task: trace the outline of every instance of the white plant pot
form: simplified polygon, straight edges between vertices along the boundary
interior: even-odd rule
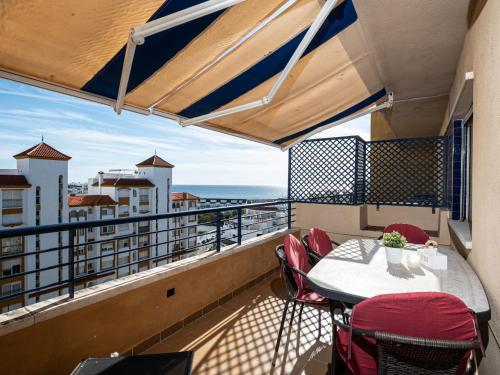
[[[385,247],[387,262],[393,264],[401,264],[402,260],[402,248],[399,248]]]

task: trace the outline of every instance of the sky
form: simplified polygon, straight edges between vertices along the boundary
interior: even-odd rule
[[[18,83],[0,79],[0,169],[16,168],[16,163],[12,156],[40,142],[42,137],[47,144],[72,157],[69,163],[69,182],[85,182],[99,171],[107,171],[111,169],[134,169],[135,165],[156,153],[165,160],[175,165],[173,173],[173,184],[271,185],[287,186],[287,152],[246,140],[193,126],[183,128],[174,121],[156,116],[146,116],[126,111],[118,115],[108,106]],[[313,138],[358,135],[368,141],[370,136],[370,117],[366,116],[320,133]]]

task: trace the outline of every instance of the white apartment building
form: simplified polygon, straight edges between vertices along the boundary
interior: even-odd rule
[[[0,229],[24,226],[33,226],[63,223],[68,216],[67,194],[68,172],[68,162],[71,158],[43,142],[14,156],[18,166],[14,169],[0,169]],[[0,252],[2,256],[20,255],[24,252],[34,253],[25,257],[21,256],[0,261],[0,268],[3,276],[9,276],[41,268],[53,266],[67,261],[67,253],[63,250],[38,254],[41,250],[59,247],[67,243],[67,235],[54,233],[20,238],[1,239]],[[67,268],[56,268],[27,275],[0,281],[0,292],[2,296],[11,295],[24,290],[32,290],[63,281],[68,277]],[[5,312],[33,302],[47,299],[66,292],[58,287],[53,287],[38,291],[9,300],[0,302],[1,312]]]
[[[166,263],[168,260],[158,261],[147,259],[168,255],[169,227],[168,219],[106,226],[79,231],[75,237],[75,242],[78,266],[75,275],[82,277],[76,285],[77,289],[89,286],[119,277],[146,270],[159,264]],[[95,178],[88,179],[88,194],[68,196],[70,212],[69,218],[71,222],[143,216],[170,212],[170,199],[173,165],[155,155],[138,164],[136,173],[109,173],[99,172]],[[89,242],[96,243],[78,246]],[[90,259],[94,257],[101,257],[98,259]],[[136,264],[124,266],[130,263]]]
[[[174,253],[178,253],[183,256],[181,251],[197,247],[195,253],[186,254],[187,256],[191,256],[206,249],[199,247],[198,236],[198,215],[190,215],[172,219],[172,250]],[[196,210],[199,208],[199,204],[200,198],[192,194],[185,192],[172,192],[172,208],[173,212]]]

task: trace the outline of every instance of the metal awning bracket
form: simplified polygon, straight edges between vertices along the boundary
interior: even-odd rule
[[[147,37],[216,12],[238,4],[246,0],[210,0],[171,14],[132,28],[127,42],[125,56],[121,75],[119,88],[115,106],[115,112],[120,114],[124,105],[124,101],[129,81],[131,69],[135,53],[136,46],[144,43]]]

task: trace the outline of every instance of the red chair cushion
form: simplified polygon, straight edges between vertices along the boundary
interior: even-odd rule
[[[424,293],[413,293],[381,295],[366,300],[355,306],[352,315],[352,326],[358,328],[375,331],[381,331],[410,336],[439,339],[460,340],[473,340],[477,338],[477,334],[473,314],[461,300],[451,295],[442,293],[428,292]],[[337,346],[339,354],[351,372],[355,374],[377,375],[376,347],[375,339],[352,335],[351,358],[348,362],[349,333],[340,330],[337,339]],[[467,361],[467,357],[464,358],[456,374],[463,374]]]
[[[302,302],[310,304],[325,304],[329,301],[326,298],[313,291],[306,289],[299,293],[296,298],[298,302]]]
[[[307,239],[311,250],[321,256],[324,256],[331,252],[334,248],[331,240],[328,235],[325,231],[318,228],[312,228],[309,232]]]
[[[309,266],[307,254],[305,249],[301,242],[294,236],[289,234],[284,237],[284,248],[286,257],[289,264],[297,269],[306,273],[309,271]],[[293,275],[298,287],[298,295],[299,295],[308,289],[307,284],[306,278],[298,273],[294,272]]]
[[[398,232],[402,235],[406,237],[406,239],[409,243],[418,244],[425,244],[429,239],[427,233],[420,228],[416,226],[408,224],[391,224],[384,229],[384,233],[390,233],[394,231]]]

